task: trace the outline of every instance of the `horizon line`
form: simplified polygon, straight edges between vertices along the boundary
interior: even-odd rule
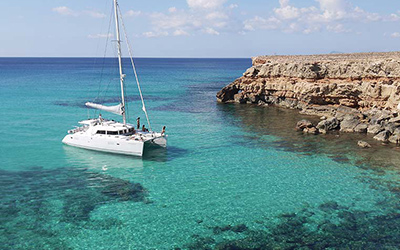
[[[132,58],[151,59],[251,59],[251,57],[151,57],[141,56],[139,57],[134,57]],[[117,58],[115,57],[108,57],[88,56],[0,56],[0,58],[72,58],[70,59],[77,58],[105,58],[110,59],[113,58]],[[121,58],[125,58],[129,59],[129,57],[123,57]]]
[[[198,56],[200,57],[194,56],[195,57],[185,56],[170,57],[168,56],[142,56],[134,57],[132,58],[151,59],[252,59],[253,57],[266,56],[299,56],[303,55],[307,56],[314,55],[318,55],[341,54],[353,54],[376,53],[399,53],[400,50],[386,51],[381,51],[377,50],[375,51],[351,52],[333,51],[329,52],[312,54],[313,53],[301,53],[287,54],[283,53],[283,54],[278,53],[268,54],[262,54],[245,57],[204,57]],[[0,56],[0,58],[108,58],[117,58],[113,56],[105,56],[107,57],[101,56]],[[121,58],[130,58],[124,56]]]

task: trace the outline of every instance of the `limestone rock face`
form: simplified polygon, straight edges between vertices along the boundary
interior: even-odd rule
[[[345,132],[354,132],[354,129],[360,124],[358,119],[354,118],[355,117],[351,117],[347,119],[345,119],[343,120],[340,125],[340,131]]]
[[[332,118],[327,118],[327,119],[322,121],[317,124],[316,128],[324,132],[333,130],[338,129],[340,124],[339,120],[335,117],[330,117]]]
[[[390,132],[387,130],[386,130],[379,132],[375,137],[374,135],[374,139],[378,140],[379,141],[387,142],[390,136]]]
[[[400,132],[398,133],[396,133],[389,137],[389,142],[394,143],[398,145],[400,142]]]
[[[275,105],[293,109],[300,109],[302,113],[336,118],[340,124],[340,131],[378,134],[383,131],[389,131],[389,137],[397,126],[387,124],[400,124],[400,52],[383,53],[332,54],[326,55],[294,56],[260,56],[252,58],[253,65],[239,78],[217,93],[217,101],[226,103],[230,102]],[[326,121],[318,124],[317,129],[322,132],[338,128],[335,122],[328,125]]]
[[[262,100],[269,103],[286,106],[293,108],[301,108],[305,105],[313,104],[320,105],[339,105],[352,108],[363,109],[377,108],[381,109],[396,110],[400,100],[400,52],[393,52],[389,53],[371,53],[349,54],[304,56],[263,56],[253,58],[253,66],[246,71],[243,76],[220,91],[217,95],[218,100],[222,102],[234,101],[233,95],[241,91],[256,94],[251,98]]]
[[[358,124],[354,129],[354,132],[361,133],[367,133],[368,125],[363,123]]]

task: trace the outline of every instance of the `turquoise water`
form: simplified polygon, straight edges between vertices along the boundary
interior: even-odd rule
[[[281,249],[306,248],[395,249],[400,246],[399,183],[400,151],[396,147],[383,145],[366,138],[374,146],[370,151],[356,147],[358,135],[340,135],[310,136],[300,134],[293,130],[295,123],[302,118],[296,111],[247,105],[226,105],[216,103],[215,94],[221,88],[241,75],[252,62],[246,59],[137,59],[137,67],[153,129],[161,131],[162,126],[167,125],[168,149],[152,149],[142,158],[114,155],[84,150],[62,145],[61,141],[67,131],[79,121],[98,114],[83,107],[85,102],[98,100],[112,104],[118,102],[119,91],[114,60],[63,58],[0,58],[1,116],[0,144],[1,180],[1,233],[0,244],[6,249]],[[129,120],[133,123],[138,115],[144,118],[133,79],[127,77],[126,91],[130,102],[128,112]],[[115,116],[102,114],[107,118],[119,119]]]

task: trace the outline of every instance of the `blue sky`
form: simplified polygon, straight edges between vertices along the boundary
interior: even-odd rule
[[[333,51],[350,52],[389,51],[400,50],[400,0],[240,0],[148,0],[144,1],[134,0],[119,0],[129,38],[136,57],[248,57],[267,54],[304,54],[327,53]],[[20,56],[35,57],[80,57],[103,56],[106,39],[113,40],[108,28],[112,4],[111,0],[17,0],[0,2],[0,57]]]

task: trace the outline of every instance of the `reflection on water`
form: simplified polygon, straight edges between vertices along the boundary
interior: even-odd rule
[[[135,169],[142,168],[145,161],[163,162],[167,162],[171,158],[176,158],[180,157],[188,151],[177,147],[169,146],[167,148],[161,147],[154,145],[149,145],[145,144],[145,148],[144,153],[142,157],[133,156],[116,154],[83,149],[81,148],[77,148],[65,145],[63,148],[69,162],[74,162],[78,161],[94,169],[100,170],[104,170],[104,166],[106,167],[111,166],[115,168],[131,168]]]
[[[384,169],[400,172],[400,148],[392,144],[383,144],[373,139],[372,136],[364,134],[334,132],[323,135],[310,135],[299,132],[294,129],[297,122],[302,119],[307,119],[315,123],[319,122],[319,117],[298,114],[298,110],[293,110],[274,107],[258,107],[251,105],[234,105],[219,105],[218,107],[225,118],[235,125],[241,127],[246,131],[257,135],[253,135],[254,141],[258,146],[266,148],[271,147],[307,155],[324,154],[336,161],[348,163],[351,159],[353,164],[364,168],[367,166],[373,170],[380,171]],[[365,149],[357,146],[357,140],[364,140],[371,144],[372,148]]]
[[[124,155],[121,155],[95,151],[72,147],[70,146],[64,145],[63,148],[67,158],[67,162],[72,163],[68,165],[74,166],[78,162],[84,166],[90,169],[100,172],[108,169],[109,168],[119,168],[130,169],[140,171],[143,167],[143,161],[141,158]]]

